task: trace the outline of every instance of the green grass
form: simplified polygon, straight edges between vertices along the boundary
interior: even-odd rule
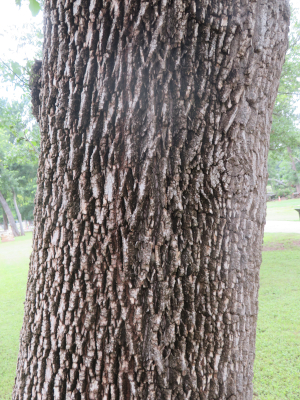
[[[295,211],[295,207],[300,209],[300,199],[290,199],[292,200],[272,201],[267,203],[267,220],[272,221],[299,221],[299,217],[298,212]]]
[[[14,381],[19,344],[19,337],[23,316],[23,303],[25,299],[25,295],[29,260],[29,256],[31,252],[32,233],[26,233],[25,237],[16,238],[13,242],[0,243],[0,400],[4,400],[11,399],[11,394]]]
[[[259,313],[257,333],[254,388],[255,400],[300,400],[300,251],[300,234],[265,234],[265,246],[272,251],[263,251],[263,262],[261,270],[261,284],[259,296]],[[27,276],[29,255],[31,250],[31,235],[27,234],[25,238],[17,238],[14,242],[0,243],[0,400],[10,400],[14,380],[19,341],[19,333],[22,325],[23,309]]]
[[[300,275],[300,234],[265,234],[264,244],[273,251],[264,251],[260,277],[259,308],[256,345],[255,373],[254,384],[255,399],[264,400],[300,400]]]

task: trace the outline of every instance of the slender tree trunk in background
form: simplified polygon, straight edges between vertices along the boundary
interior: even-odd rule
[[[4,231],[8,230],[8,219],[3,207],[2,206],[3,217],[3,221]]]
[[[16,194],[14,190],[12,190],[13,194],[13,197],[14,205],[17,216],[20,226],[21,236],[23,236],[25,235],[23,225],[22,218],[18,207],[17,202]]]
[[[40,122],[42,140],[35,213],[35,229],[16,379],[13,399],[141,399],[252,399],[252,385],[261,249],[265,219],[267,160],[272,111],[287,44],[289,9],[286,0],[162,1],[131,1],[45,0],[45,39],[40,81],[33,83],[33,104]]]
[[[299,193],[300,193],[300,186],[299,177],[295,162],[292,152],[291,148],[289,147],[287,147],[288,152],[290,157],[292,170],[294,171],[296,178],[296,192]]]
[[[20,234],[17,228],[14,218],[10,209],[6,201],[1,192],[0,193],[0,203],[2,206],[7,217],[14,236],[19,236]]]

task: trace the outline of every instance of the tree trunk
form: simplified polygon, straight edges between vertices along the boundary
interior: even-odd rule
[[[265,217],[267,169],[266,165],[272,112],[287,44],[289,9],[286,0],[231,1],[131,1],[45,0],[45,37],[39,96],[36,86],[33,90],[35,108],[38,112],[42,137],[36,201],[34,237],[18,363],[13,399],[130,399],[134,400],[159,399],[251,399],[261,251]]]
[[[7,217],[14,236],[19,236],[20,234],[17,228],[14,218],[10,209],[6,201],[1,192],[0,193],[0,202]]]
[[[300,193],[300,185],[298,173],[295,162],[292,152],[291,148],[289,147],[287,147],[287,148],[291,162],[291,166],[293,171],[294,171],[296,179],[296,192],[299,193]]]
[[[25,234],[24,232],[22,218],[18,207],[17,202],[16,194],[14,190],[12,190],[13,194],[13,197],[14,205],[17,216],[20,226],[21,236],[24,236]]]
[[[3,221],[4,231],[7,231],[8,229],[8,219],[3,207],[2,206],[3,216]]]

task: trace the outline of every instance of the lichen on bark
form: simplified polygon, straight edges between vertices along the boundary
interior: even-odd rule
[[[265,215],[266,163],[272,112],[287,44],[289,9],[286,0],[173,0],[151,1],[45,0],[45,36],[38,108],[41,133],[41,144],[35,214],[35,227],[16,380],[12,399],[101,399],[105,400],[186,399],[251,400],[261,249]]]

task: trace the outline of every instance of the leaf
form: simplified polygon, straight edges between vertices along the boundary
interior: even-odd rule
[[[16,5],[20,7],[21,5],[21,0],[15,0]]]
[[[29,8],[33,16],[36,16],[39,12],[41,9],[40,4],[35,0],[29,0]]]
[[[22,73],[21,67],[19,63],[17,62],[12,61],[11,63],[11,67],[14,74],[20,76]]]

